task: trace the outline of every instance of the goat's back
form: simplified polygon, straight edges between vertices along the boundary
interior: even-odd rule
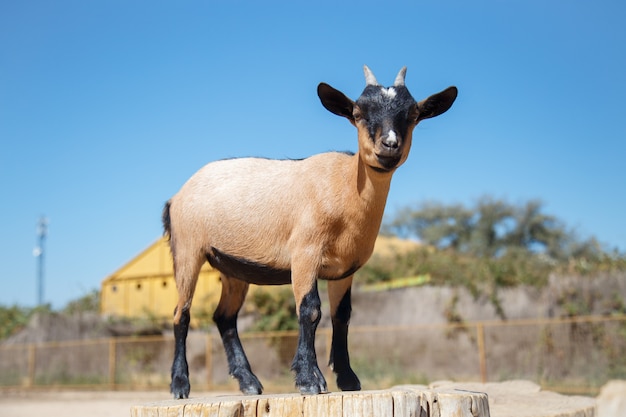
[[[221,160],[207,164],[191,177],[171,200],[169,213],[171,234],[174,241],[183,242],[196,250],[206,252],[214,247],[233,256],[288,265],[290,256],[289,245],[295,230],[319,230],[323,224],[332,223],[334,218],[342,216],[350,156],[349,154],[331,152],[300,160],[276,160],[257,158],[244,158]]]

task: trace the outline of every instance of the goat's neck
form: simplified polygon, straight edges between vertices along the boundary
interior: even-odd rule
[[[378,219],[382,220],[384,210],[390,186],[392,172],[378,172],[367,166],[358,153],[353,156],[353,167],[352,171],[355,176],[353,180],[356,185],[356,190],[361,201],[365,207],[371,220]]]

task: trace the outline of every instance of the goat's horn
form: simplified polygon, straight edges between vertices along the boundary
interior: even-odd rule
[[[394,86],[398,87],[399,86],[404,86],[405,84],[405,78],[407,69],[406,66],[404,67],[402,67],[397,76],[394,83]]]
[[[368,65],[364,65],[364,72],[366,81],[366,85],[370,85],[375,86],[379,85],[374,75],[371,70],[366,66]]]

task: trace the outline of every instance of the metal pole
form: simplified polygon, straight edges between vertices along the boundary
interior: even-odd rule
[[[34,254],[37,259],[37,295],[38,305],[40,306],[44,304],[44,245],[47,232],[48,219],[43,216],[41,216],[38,222],[37,230],[38,242],[38,246],[34,249]]]

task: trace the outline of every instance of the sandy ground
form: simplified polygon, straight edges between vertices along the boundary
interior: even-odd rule
[[[168,392],[146,392],[142,391],[136,392],[113,392],[109,391],[95,392],[71,391],[47,392],[6,392],[0,391],[0,417],[86,417],[129,417],[131,406],[156,401],[173,399]],[[205,396],[225,393],[214,393],[201,392],[192,394],[193,397],[205,397]]]
[[[146,404],[156,401],[172,400],[168,392],[93,392],[59,391],[61,392],[0,392],[0,417],[129,417],[131,406]],[[431,385],[429,389],[442,390],[448,393],[448,402],[450,397],[449,393],[462,391],[487,393],[489,397],[489,406],[492,417],[555,416],[592,415],[587,412],[595,406],[595,399],[588,397],[565,396],[543,390],[537,385],[528,381],[512,381],[497,383],[456,383],[443,381]],[[227,392],[200,392],[192,394],[195,399],[227,394]],[[623,412],[604,414],[600,417],[624,417]],[[414,386],[422,390],[427,387]]]

